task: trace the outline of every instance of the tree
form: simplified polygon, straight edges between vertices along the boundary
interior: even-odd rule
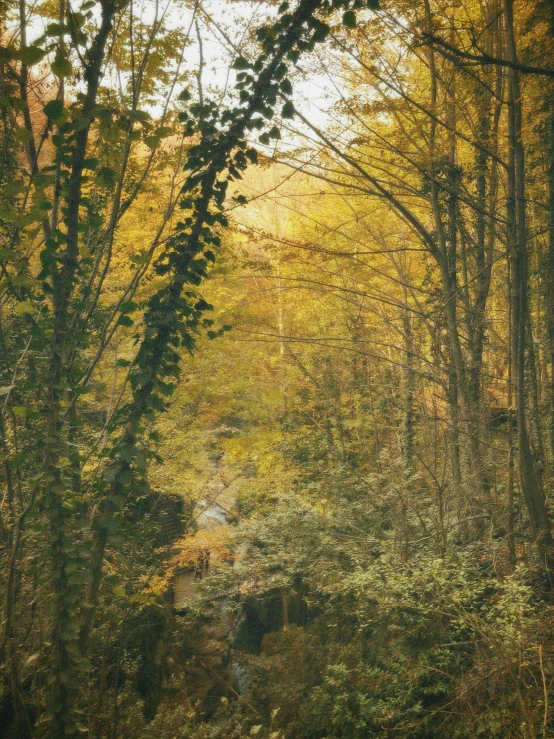
[[[228,181],[236,179],[257,154],[245,140],[250,131],[263,129],[274,111],[287,69],[286,64],[325,38],[328,26],[320,19],[342,6],[349,20],[351,0],[333,4],[320,0],[302,0],[290,9],[285,2],[273,24],[258,30],[259,52],[252,64],[239,56],[235,61],[239,97],[225,110],[203,96],[181,111],[181,131],[169,106],[175,87],[183,82],[182,63],[189,37],[168,29],[168,20],[159,9],[150,23],[137,16],[132,4],[103,1],[93,7],[86,2],[78,11],[62,3],[53,16],[45,9],[45,34],[31,43],[32,7],[15,9],[3,33],[9,42],[2,58],[2,76],[12,88],[3,100],[3,148],[7,155],[15,138],[22,176],[4,184],[6,240],[2,255],[5,357],[3,444],[6,450],[5,480],[8,504],[3,530],[9,553],[6,611],[1,655],[10,669],[5,677],[16,716],[15,732],[30,732],[36,720],[25,696],[33,689],[35,664],[44,664],[46,704],[35,694],[39,731],[59,738],[82,730],[76,709],[79,684],[98,607],[107,544],[133,510],[135,497],[147,494],[150,423],[176,385],[181,349],[193,350],[195,332],[211,323],[203,314],[211,307],[196,293],[220,244],[219,228],[225,227],[224,205]],[[153,228],[154,237],[134,258],[136,266],[110,301],[109,275],[121,225],[139,201],[156,166],[173,172],[167,206]],[[23,531],[32,519],[39,552],[48,553],[49,566],[38,566],[39,610],[48,645],[27,662],[18,653],[17,615],[29,594],[15,583],[24,575]],[[98,372],[116,339],[128,346],[132,359],[119,358],[115,364],[127,370],[116,401],[96,429],[88,421],[82,398],[99,383]],[[166,92],[162,116],[156,121],[142,106],[152,103],[157,74]],[[186,151],[185,178],[180,183],[182,136],[197,138]],[[102,82],[113,73],[126,81],[120,90]],[[92,457],[84,452],[88,438],[97,433]],[[42,64],[47,77],[43,84],[32,68]],[[184,215],[175,225],[172,217],[177,205]],[[180,95],[183,103],[191,98],[186,91]],[[154,278],[154,289],[144,288]]]

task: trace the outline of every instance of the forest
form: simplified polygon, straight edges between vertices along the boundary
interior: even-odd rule
[[[8,739],[396,739],[553,739],[554,727],[554,1],[539,0],[0,0],[0,737]]]

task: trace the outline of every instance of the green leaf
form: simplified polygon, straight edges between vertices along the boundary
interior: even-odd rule
[[[34,312],[35,310],[33,303],[30,301],[22,301],[17,304],[14,309],[15,312],[20,315],[30,314]]]
[[[31,141],[33,138],[32,132],[27,129],[22,127],[16,129],[14,137],[17,141],[24,143]]]
[[[233,69],[238,70],[242,70],[249,69],[250,65],[244,57],[240,56],[234,61],[234,62],[232,66]]]
[[[284,105],[282,109],[282,117],[288,119],[290,119],[294,117],[294,112],[295,112],[293,103],[289,99]]]
[[[112,593],[118,597],[125,597],[126,595],[126,591],[124,587],[119,585],[112,588]]]
[[[68,32],[69,28],[59,23],[49,23],[46,28],[45,35],[51,37],[58,37]]]
[[[144,138],[144,142],[148,148],[154,151],[160,148],[161,144],[160,138],[156,135],[152,135]]]
[[[3,194],[5,197],[9,197],[21,192],[22,192],[26,189],[24,184],[21,180],[13,179],[6,183],[3,188]]]
[[[125,111],[127,116],[132,120],[136,120],[140,122],[144,122],[150,120],[151,118],[150,114],[145,111],[129,109]]]
[[[108,167],[102,167],[97,174],[97,180],[99,185],[105,187],[110,188],[115,186],[116,176],[116,172],[112,169]]]
[[[72,73],[72,67],[70,61],[65,57],[58,52],[54,60],[51,65],[51,69],[54,75],[61,79],[70,76]]]
[[[349,28],[356,28],[356,15],[353,11],[349,10],[344,13],[342,19],[343,25]]]
[[[52,100],[45,105],[43,109],[44,114],[50,119],[54,121],[58,119],[63,115],[64,109],[63,102],[60,100]]]
[[[281,81],[280,86],[279,86],[281,91],[286,95],[291,95],[293,90],[292,89],[292,85],[289,79],[287,78],[286,78]]]
[[[96,157],[88,157],[83,161],[83,165],[85,169],[92,170],[96,170],[98,166],[99,162],[98,158]]]
[[[9,99],[8,97],[10,108],[11,106],[14,110],[21,111],[25,110],[28,106],[26,102],[19,98],[11,97]]]
[[[81,131],[86,129],[91,123],[91,119],[87,116],[83,116],[75,121],[73,125],[75,131]]]
[[[36,46],[30,46],[26,48],[17,50],[13,55],[13,56],[27,66],[31,66],[36,64],[42,60],[46,56],[46,51]]]
[[[330,31],[330,29],[328,25],[324,23],[320,23],[317,27],[312,37],[312,41],[319,42],[324,41],[327,37]]]
[[[0,261],[7,262],[13,261],[17,258],[15,252],[7,248],[0,247]]]
[[[32,288],[34,284],[33,278],[31,276],[24,274],[20,274],[13,278],[12,282],[14,285],[26,288]],[[16,307],[16,312],[20,312],[27,313],[32,312],[28,308],[18,310]],[[27,303],[30,301],[25,301],[23,302]]]

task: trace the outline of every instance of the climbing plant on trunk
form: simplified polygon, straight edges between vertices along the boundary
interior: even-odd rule
[[[125,531],[124,522],[136,499],[147,490],[146,468],[150,457],[150,422],[164,407],[175,386],[182,350],[193,351],[197,332],[205,328],[214,338],[219,331],[204,314],[211,308],[196,292],[214,260],[227,221],[223,212],[229,183],[258,158],[251,139],[258,132],[262,143],[280,135],[274,121],[285,97],[283,115],[291,115],[289,68],[329,34],[325,18],[339,9],[347,26],[355,22],[354,10],[369,5],[355,0],[305,0],[281,4],[276,21],[258,30],[259,55],[252,60],[236,57],[237,103],[225,108],[202,96],[195,102],[187,88],[179,97],[179,121],[167,111],[174,87],[183,85],[186,75],[180,71],[188,38],[178,34],[164,67],[166,100],[161,120],[155,121],[140,105],[149,102],[147,70],[170,32],[162,13],[138,32],[132,3],[104,0],[84,3],[78,11],[61,1],[57,17],[47,18],[45,34],[29,43],[29,7],[12,8],[11,23],[2,31],[8,42],[0,60],[7,93],[2,102],[4,152],[16,140],[22,175],[4,185],[1,305],[5,347],[2,422],[2,444],[6,451],[5,478],[10,504],[2,521],[2,535],[11,554],[2,649],[4,685],[13,709],[16,732],[61,737],[86,731],[78,712],[79,676],[86,668],[89,641],[98,611],[106,549],[111,537]],[[108,286],[119,230],[142,196],[155,167],[173,171],[171,192],[151,238],[134,258],[135,268],[110,304]],[[49,559],[35,564],[49,597],[35,593],[46,639],[38,652],[23,659],[14,648],[18,640],[15,618],[25,594],[12,583],[23,576],[23,533],[29,519],[37,543]],[[83,408],[82,397],[91,391],[116,336],[126,343],[128,358],[119,358],[115,364],[125,372],[118,399],[95,430]],[[111,69],[129,76],[128,89],[118,96],[106,81]],[[94,470],[85,445],[96,434]],[[43,87],[37,69],[47,76]],[[173,138],[164,153],[162,141]]]

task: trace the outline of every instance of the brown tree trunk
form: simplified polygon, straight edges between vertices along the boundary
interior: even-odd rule
[[[509,134],[507,217],[508,223],[508,242],[510,254],[512,278],[511,300],[512,322],[512,354],[519,453],[519,472],[520,486],[541,558],[548,567],[552,564],[552,535],[542,481],[532,452],[528,429],[526,379],[525,375],[528,313],[529,309],[528,262],[526,212],[525,154],[522,136],[522,106],[519,74],[513,67],[509,72],[508,130]],[[507,58],[512,63],[517,63],[517,58],[513,14],[513,0],[503,0]]]

